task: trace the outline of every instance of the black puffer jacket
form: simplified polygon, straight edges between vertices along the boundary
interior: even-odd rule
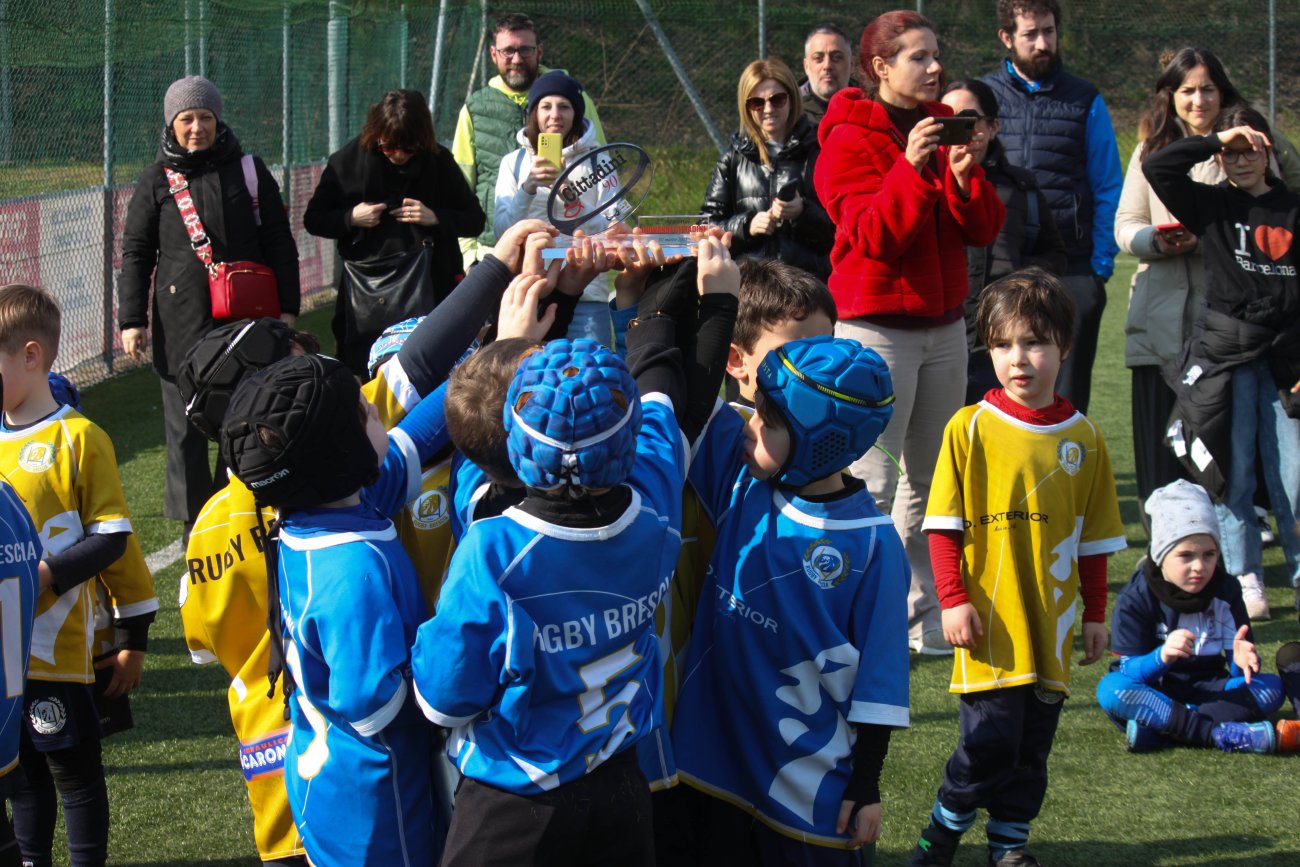
[[[830,252],[834,239],[834,226],[817,197],[813,185],[813,169],[820,150],[816,127],[805,117],[801,115],[784,146],[775,156],[770,170],[762,164],[757,145],[741,133],[733,134],[731,148],[721,156],[716,166],[701,209],[714,223],[733,233],[732,252],[737,255],[752,255],[775,259],[805,269],[825,281],[830,272]],[[773,235],[750,235],[749,224],[754,215],[769,208],[778,191],[793,180],[804,203],[804,210],[798,219],[784,222]]]
[[[160,375],[170,380],[190,348],[214,326],[207,272],[193,250],[164,173],[164,164],[186,176],[198,215],[212,243],[214,262],[253,261],[267,265],[276,273],[281,311],[297,315],[300,308],[298,254],[277,183],[260,159],[253,157],[257,177],[261,226],[255,222],[251,195],[245,183],[241,160],[243,152],[232,130],[220,123],[213,147],[193,154],[180,147],[170,129],[164,131],[157,161],[143,170],[127,210],[122,239],[122,268],[118,281],[118,322],[122,329],[152,325],[153,363]],[[155,289],[150,307],[150,285]]]
[[[1022,268],[1038,266],[1056,275],[1064,274],[1067,263],[1066,248],[1045,198],[1032,172],[1010,164],[1001,143],[996,138],[990,143],[982,164],[987,180],[994,184],[1006,211],[1006,218],[994,243],[986,247],[966,247],[970,293],[966,305],[967,334],[972,350],[980,345],[974,334],[974,317],[981,290],[990,283]],[[1037,208],[1031,209],[1031,199]]]

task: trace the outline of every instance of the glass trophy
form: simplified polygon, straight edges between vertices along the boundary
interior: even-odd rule
[[[699,215],[637,215],[638,210],[650,191],[653,174],[650,156],[639,146],[628,143],[612,143],[587,152],[564,168],[552,188],[547,201],[547,218],[561,233],[543,253],[543,260],[563,259],[575,243],[574,234],[578,230],[606,245],[632,246],[634,240],[630,230],[639,226],[643,242],[658,241],[665,255],[695,256],[699,240],[708,228],[707,219]]]

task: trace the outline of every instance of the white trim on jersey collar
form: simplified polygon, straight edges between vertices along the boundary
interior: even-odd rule
[[[892,517],[885,515],[852,519],[832,519],[810,515],[802,511],[778,489],[773,487],[773,501],[782,515],[795,522],[815,529],[836,530],[850,530],[878,526],[893,525]]]
[[[525,512],[517,506],[508,507],[501,515],[535,532],[553,538],[570,541],[589,542],[608,540],[616,536],[633,523],[643,508],[640,493],[634,488],[629,488],[632,495],[630,502],[623,514],[610,524],[599,527],[587,527],[581,528],[556,525]]]
[[[43,430],[52,423],[61,422],[69,413],[77,411],[72,407],[64,404],[42,420],[16,430],[0,430],[0,441],[7,440],[20,440],[25,439]]]
[[[289,528],[282,528],[279,537],[282,544],[294,551],[312,551],[354,542],[378,542],[391,541],[397,538],[396,528],[390,521],[385,529],[370,531],[352,531],[305,537],[293,534]]]
[[[1081,420],[1087,420],[1085,416],[1076,409],[1072,415],[1060,422],[1049,425],[1036,425],[1018,419],[986,401],[980,400],[977,411],[972,414],[971,423],[972,428],[980,412],[987,410],[995,413],[997,417],[1007,423],[1025,430],[1041,433],[1052,433],[1061,431],[1077,423]]]

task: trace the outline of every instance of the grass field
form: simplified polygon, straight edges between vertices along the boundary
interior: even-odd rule
[[[1211,751],[1177,750],[1133,756],[1123,753],[1120,737],[1096,707],[1092,691],[1103,670],[1101,665],[1075,670],[1075,696],[1066,705],[1051,763],[1051,785],[1042,817],[1034,824],[1032,849],[1049,865],[1293,865],[1300,862],[1300,828],[1294,795],[1300,774],[1300,757],[1227,755]],[[192,666],[185,650],[176,608],[180,563],[154,575],[162,609],[153,631],[144,684],[133,698],[137,729],[106,741],[106,763],[113,806],[112,863],[125,865],[254,864],[251,821],[225,705],[225,680],[219,668]],[[928,812],[947,757],[956,740],[956,699],[945,692],[951,664],[943,659],[912,659],[912,728],[894,736],[883,780],[885,827],[875,864],[901,866]],[[87,391],[83,409],[106,428],[116,443],[127,493],[146,552],[164,548],[179,528],[161,517],[163,447],[157,379],[143,369]],[[1137,518],[1129,424],[1129,377],[1123,366],[1123,322],[1133,259],[1122,259],[1110,290],[1094,384],[1092,415],[1107,434],[1132,547],[1111,560],[1111,597],[1125,582],[1145,543]],[[1300,637],[1278,549],[1269,548],[1266,579],[1277,619],[1256,627],[1267,668],[1279,643]],[[970,867],[986,863],[979,827],[971,831],[956,863]],[[304,327],[326,335],[327,313],[304,316]]]

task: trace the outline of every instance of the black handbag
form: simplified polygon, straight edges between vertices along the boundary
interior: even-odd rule
[[[412,251],[360,262],[343,260],[342,289],[346,292],[354,331],[361,335],[377,334],[387,327],[408,318],[428,314],[438,302],[432,280],[432,244],[426,241]]]

